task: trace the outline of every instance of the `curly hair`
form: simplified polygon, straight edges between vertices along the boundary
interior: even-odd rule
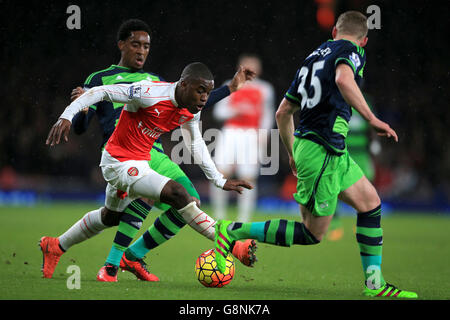
[[[131,19],[124,21],[119,28],[117,35],[117,41],[121,41],[120,40],[124,41],[129,37],[130,37],[132,32],[135,31],[144,31],[151,35],[151,31],[149,26],[143,21],[138,19]]]

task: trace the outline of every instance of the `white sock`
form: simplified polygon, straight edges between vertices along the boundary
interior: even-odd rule
[[[88,239],[98,234],[102,231],[108,227],[102,223],[101,218],[101,212],[102,208],[95,210],[91,211],[84,215],[84,217],[78,221],[64,233],[59,237],[60,246],[66,251],[72,246],[83,241]]]
[[[225,191],[213,185],[211,185],[210,190],[211,204],[213,208],[214,215],[218,220],[221,219],[225,219],[226,217],[227,204],[228,200],[228,196],[227,191]]]
[[[257,193],[256,187],[253,187],[255,188],[251,190],[245,189],[243,190],[242,194],[238,195],[238,200],[237,198],[238,205],[238,209],[239,215],[238,213],[237,221],[244,222],[249,222],[250,220],[256,205]]]
[[[210,240],[214,241],[215,228],[214,227],[216,221],[196,206],[196,202],[191,202],[186,206],[178,211],[189,226],[190,226],[195,230]]]

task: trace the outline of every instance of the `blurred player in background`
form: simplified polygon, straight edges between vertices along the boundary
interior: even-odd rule
[[[140,280],[155,281],[159,279],[148,271],[145,263],[141,258],[132,263],[134,268],[127,268],[121,260],[124,252],[128,247],[151,209],[150,203],[141,199],[135,199],[119,214],[106,210],[97,209],[89,212],[65,232],[58,237],[43,237],[40,242],[40,246],[43,253],[43,265],[42,269],[44,278],[51,278],[62,254],[74,245],[84,241],[100,233],[103,229],[118,225],[118,229],[104,267],[100,270],[97,280],[102,281],[117,281],[117,273],[120,263],[123,270],[132,271]],[[72,101],[82,95],[85,90],[104,85],[127,84],[142,80],[155,81],[163,80],[158,75],[144,71],[143,67],[150,51],[150,28],[145,22],[135,19],[131,19],[124,22],[120,27],[117,35],[118,47],[121,53],[121,58],[118,64],[91,74],[84,83],[84,88],[78,87],[72,91]],[[96,115],[103,131],[102,149],[115,129],[124,105],[125,104],[105,100],[94,104],[75,115],[72,121],[72,127],[75,133],[80,134],[85,132],[93,119]],[[170,205],[157,201],[154,205],[163,212],[143,235],[140,242],[148,250],[155,248],[177,234],[187,222]],[[169,157],[165,154],[159,138],[154,144],[150,152],[151,156],[150,166],[155,171],[174,180],[184,186],[188,193],[200,203],[200,197],[190,180],[177,164],[171,161]],[[206,105],[215,103],[222,98],[239,89],[245,82],[254,76],[249,70],[240,69],[228,86],[224,86],[212,91]],[[252,255],[248,260],[248,251],[254,251],[256,248],[246,249],[240,241],[234,248],[235,255],[249,265],[257,259]],[[206,175],[217,187],[225,187],[225,180],[222,175],[213,170]]]
[[[396,132],[386,123],[377,118],[370,109],[359,87],[364,71],[366,60],[364,47],[368,40],[367,18],[361,13],[354,11],[349,11],[340,15],[332,32],[333,39],[322,44],[304,60],[279,107],[276,116],[280,136],[287,151],[292,172],[298,179],[297,192],[292,196],[299,203],[302,222],[283,219],[277,219],[261,222],[247,223],[219,220],[216,225],[215,243],[216,259],[219,271],[225,270],[225,262],[231,243],[236,240],[252,238],[262,242],[281,246],[318,244],[325,236],[339,199],[353,207],[357,213],[356,225],[357,229],[356,238],[359,249],[364,278],[363,295],[371,297],[418,298],[416,293],[399,289],[385,281],[381,269],[382,260],[383,230],[381,226],[381,201],[376,190],[349,154],[345,143],[353,106],[379,135],[399,141]],[[299,110],[300,123],[296,130],[294,127],[293,115]]]
[[[256,72],[256,79],[247,83],[238,91],[223,99],[214,106],[213,114],[216,119],[224,122],[221,134],[218,139],[215,151],[215,163],[226,178],[234,175],[239,179],[250,181],[255,188],[251,190],[244,190],[237,200],[238,221],[249,221],[256,206],[258,196],[257,191],[257,179],[259,175],[259,153],[266,148],[267,144],[268,133],[273,126],[275,113],[274,106],[274,87],[269,83],[259,78],[262,73],[262,62],[258,56],[249,54],[242,54],[238,61],[238,66],[246,67]],[[216,188],[210,188],[211,202],[216,219],[222,219],[226,217],[228,202],[228,194]]]
[[[377,155],[381,150],[380,144],[377,138],[372,136],[372,132],[370,127],[357,111],[353,109],[352,116],[349,122],[349,131],[346,140],[346,144],[348,151],[352,158],[359,166],[368,180],[373,182],[375,175],[375,169],[372,157],[372,155]],[[327,235],[327,240],[336,241],[342,239],[344,232],[344,228],[340,218],[341,212],[337,209],[330,224],[329,231]],[[364,96],[372,110],[374,110],[369,98],[366,94]]]

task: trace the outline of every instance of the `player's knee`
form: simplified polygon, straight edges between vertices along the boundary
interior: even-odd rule
[[[305,229],[305,233],[307,234],[308,240],[308,244],[319,244],[322,240],[326,234],[326,230],[323,226],[319,226],[309,223],[305,222],[307,223],[304,223]]]
[[[364,211],[367,211],[377,207],[381,204],[381,200],[375,188],[371,183],[367,183],[367,184],[366,188],[362,189],[364,190],[365,206]]]
[[[315,245],[320,243],[324,237],[326,233],[324,232],[314,232],[316,233],[311,232],[313,237],[312,236],[312,240],[310,244],[311,244]]]
[[[120,219],[123,213],[110,210],[105,207],[104,207],[101,212],[101,219],[103,224],[109,227],[116,226],[118,226],[120,222]]]
[[[192,200],[196,202],[197,206],[198,207],[200,208],[201,207],[201,203],[200,199],[193,196],[192,195]],[[192,202],[191,200],[190,202]]]
[[[161,193],[160,198],[161,202],[168,203],[176,209],[180,209],[184,207],[191,202],[195,200],[194,199],[181,184],[178,183],[171,179],[164,187]]]
[[[148,205],[152,207],[154,206],[155,202],[155,200],[148,198],[140,198],[140,200],[141,200],[147,204]]]
[[[380,206],[381,202],[381,200],[377,192],[376,191],[371,193],[370,194],[367,198],[367,200],[365,204],[364,212],[367,211],[372,210],[372,209],[377,207]]]

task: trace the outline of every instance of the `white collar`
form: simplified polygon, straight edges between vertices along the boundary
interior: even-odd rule
[[[176,107],[178,107],[178,103],[175,98],[175,93],[178,82],[179,81],[172,83],[170,89],[169,94],[171,101],[174,105]]]

